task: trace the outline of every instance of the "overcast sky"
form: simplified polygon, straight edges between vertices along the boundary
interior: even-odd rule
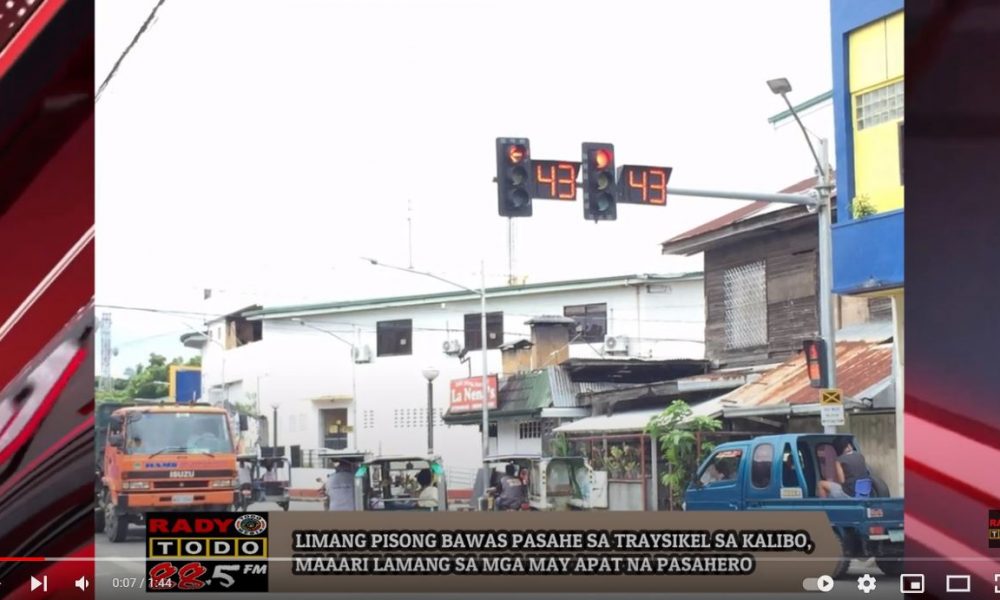
[[[796,103],[830,90],[829,0],[672,2],[563,0],[428,1],[328,0],[166,0],[155,22],[126,59],[97,105],[97,303],[193,312],[237,309],[245,300],[268,304],[343,299],[446,289],[433,280],[368,266],[357,257],[368,256],[404,266],[409,262],[407,217],[412,216],[413,266],[477,286],[480,259],[485,258],[490,284],[504,283],[508,268],[506,220],[497,216],[494,145],[496,136],[529,136],[534,158],[578,160],[582,141],[613,142],[618,164],[671,165],[673,187],[772,192],[813,174],[812,159],[797,129],[767,124],[785,106],[764,84],[770,77],[789,77]],[[532,282],[614,274],[700,269],[700,260],[660,256],[658,243],[738,206],[734,201],[670,197],[667,207],[619,206],[617,222],[584,222],[581,203],[535,202],[534,218],[516,220],[515,272]],[[177,337],[200,326],[202,318],[114,309],[115,375],[155,351],[172,356],[184,353]],[[97,80],[102,81],[148,14],[156,0],[97,0]],[[202,302],[202,288],[225,290],[230,307]],[[829,110],[806,124],[824,136],[833,130]]]

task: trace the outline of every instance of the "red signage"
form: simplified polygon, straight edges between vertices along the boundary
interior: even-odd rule
[[[449,414],[478,411],[482,411],[482,376],[468,378],[451,381],[451,393]],[[489,393],[488,408],[497,409],[497,376],[492,374],[488,378]]]

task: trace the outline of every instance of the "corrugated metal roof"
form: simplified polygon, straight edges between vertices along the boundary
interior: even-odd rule
[[[725,396],[733,407],[769,406],[783,404],[796,405],[818,403],[820,390],[810,387],[805,365],[805,356],[799,354],[764,375],[756,381],[747,384]],[[846,398],[853,398],[892,375],[892,364],[893,348],[891,344],[877,344],[861,342],[843,342],[837,344],[837,387],[841,389]]]
[[[644,430],[652,419],[663,412],[666,407],[654,408],[588,417],[564,424],[553,430],[559,433],[601,433],[624,432],[640,432]],[[691,418],[699,416],[721,416],[724,406],[729,405],[722,396],[692,406]]]
[[[552,396],[552,407],[569,408],[579,406],[577,395],[581,393],[599,392],[620,389],[623,385],[605,382],[575,382],[571,381],[569,374],[566,370],[560,367],[551,367],[547,369],[549,377],[549,384]]]
[[[562,367],[554,366],[545,369],[508,375],[501,381],[498,395],[499,405],[497,409],[490,411],[491,416],[501,418],[507,416],[535,414],[547,408],[579,408],[578,394],[585,391],[603,391],[623,387],[612,383],[576,383],[571,381],[568,373]],[[449,413],[444,416],[448,422],[474,422],[479,418],[478,413],[469,413],[453,414]]]
[[[552,396],[547,373],[543,371],[536,371],[511,375],[504,379],[499,389],[499,412],[528,411],[540,410],[552,406]]]

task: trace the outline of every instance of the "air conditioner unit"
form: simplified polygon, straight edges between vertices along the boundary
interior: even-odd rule
[[[607,354],[621,355],[628,354],[629,340],[627,336],[606,336],[603,348],[604,353]]]
[[[449,340],[443,343],[443,352],[447,355],[451,356],[455,356],[459,355],[462,351],[462,344],[457,340]]]
[[[358,364],[364,364],[372,362],[372,352],[370,347],[366,345],[354,347],[352,351],[354,362]]]

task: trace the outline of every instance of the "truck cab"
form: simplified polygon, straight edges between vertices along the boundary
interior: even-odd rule
[[[758,510],[787,511],[804,510],[825,512],[841,543],[843,559],[833,576],[841,576],[846,571],[851,559],[875,557],[880,568],[888,575],[897,575],[903,565],[899,560],[903,550],[903,498],[877,497],[876,493],[866,497],[821,498],[817,489],[820,480],[835,481],[834,473],[837,456],[834,446],[836,438],[848,438],[857,451],[861,450],[852,436],[817,434],[786,434],[761,437],[719,445],[698,468],[685,494],[684,510],[747,511]]]
[[[125,541],[129,523],[143,523],[145,513],[188,510],[229,511],[236,502],[237,477],[234,438],[227,413],[223,409],[200,404],[182,404],[164,403],[127,406],[113,411],[107,418],[107,428],[99,437],[104,441],[98,476],[98,530],[103,529],[111,542]]]

